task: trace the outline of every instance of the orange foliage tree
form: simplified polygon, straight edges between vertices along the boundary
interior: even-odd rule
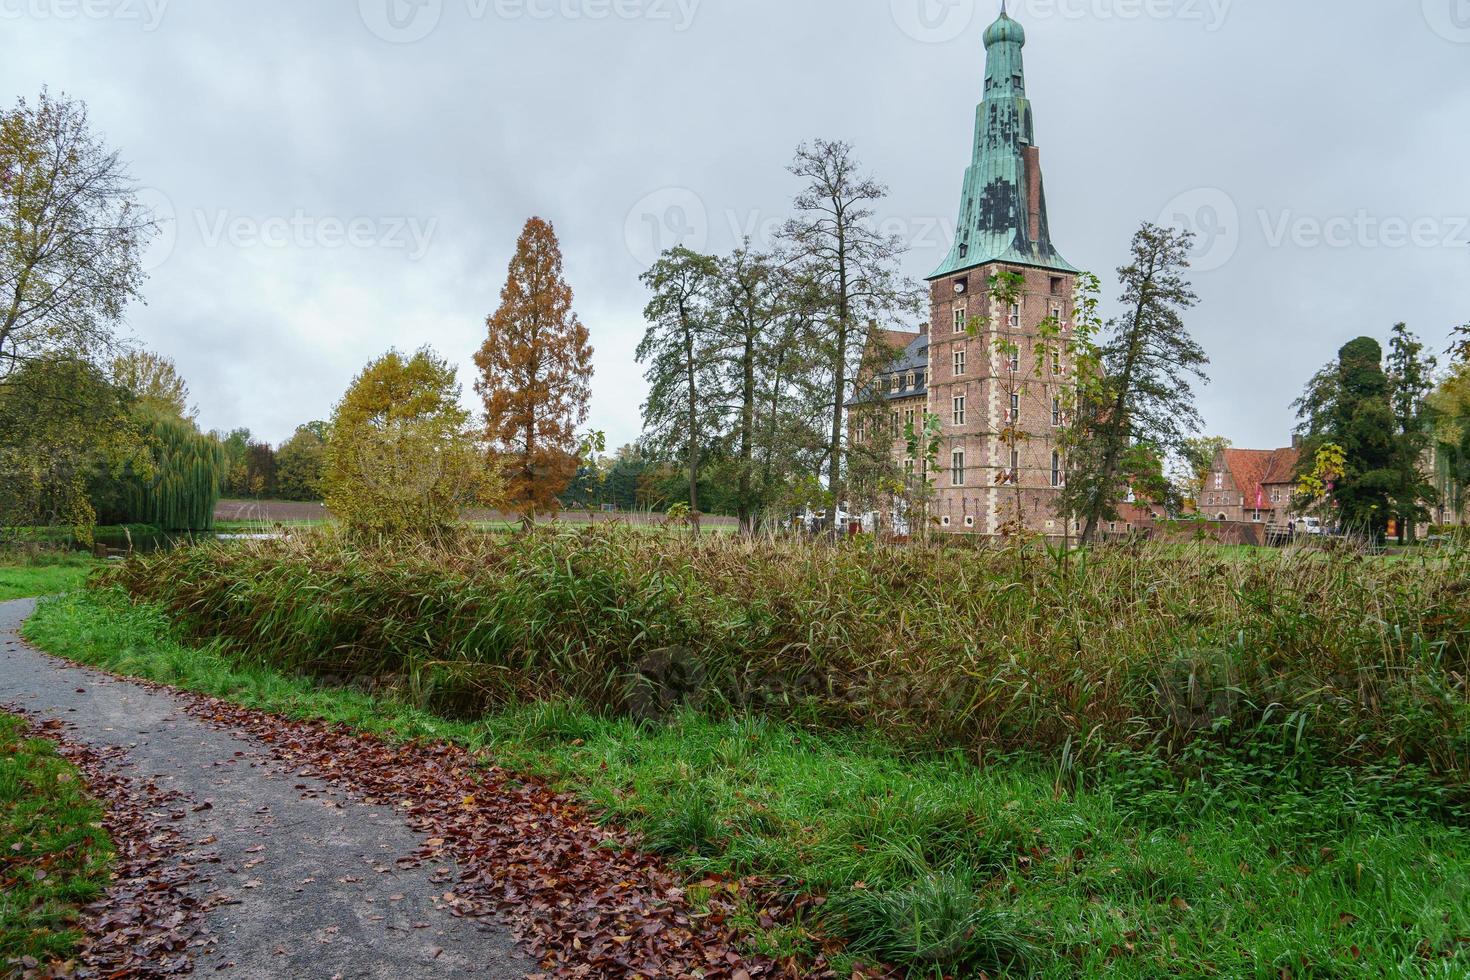
[[[569,485],[578,467],[576,428],[587,420],[593,354],[588,333],[572,309],[573,295],[563,276],[562,254],[552,224],[535,216],[528,221],[518,241],[498,310],[487,319],[488,337],[474,359],[481,375],[475,386],[484,403],[488,436],[502,465],[508,502],[529,524],[537,513],[554,513],[560,508],[558,497]]]

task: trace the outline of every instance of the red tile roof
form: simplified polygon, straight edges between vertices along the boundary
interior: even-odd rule
[[[1225,463],[1230,472],[1237,490],[1244,499],[1246,508],[1265,508],[1269,502],[1265,487],[1293,483],[1299,459],[1299,451],[1293,447],[1273,450],[1258,450],[1228,449],[1224,451]]]
[[[875,332],[875,339],[900,351],[906,349],[910,343],[919,338],[920,333],[885,329],[880,329]]]

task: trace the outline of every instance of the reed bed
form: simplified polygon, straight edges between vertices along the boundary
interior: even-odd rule
[[[862,728],[917,750],[963,751],[979,760],[1019,750],[1049,752],[1071,765],[1123,747],[1177,757],[1201,741],[1238,745],[1265,738],[1339,762],[1412,764],[1459,788],[1470,783],[1470,569],[1459,552],[1405,560],[1288,551],[1251,557],[1202,546],[1140,546],[1069,555],[1040,549],[977,550],[657,536],[603,527],[505,536],[472,535],[431,544],[365,545],[326,531],[297,534],[284,541],[201,546],[131,559],[106,573],[136,598],[164,606],[194,637],[216,639],[277,669],[343,684],[388,688],[431,710],[464,718],[528,702],[573,700],[604,716],[662,717],[687,706],[713,716],[757,715],[829,730]]]

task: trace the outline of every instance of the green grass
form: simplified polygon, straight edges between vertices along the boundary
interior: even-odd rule
[[[33,556],[7,555],[0,551],[0,601],[43,596],[77,589],[83,585],[87,575],[100,564],[90,556],[73,553],[43,553]]]
[[[79,907],[99,897],[104,889],[113,852],[102,826],[103,806],[89,797],[76,769],[57,755],[54,745],[45,739],[26,737],[23,719],[0,711],[0,973],[26,963],[26,957],[43,964],[68,959],[80,937],[74,928]]]
[[[1241,750],[1200,743],[1167,763],[1153,752],[1114,750],[1085,767],[1063,754],[1015,754],[977,766],[966,753],[915,755],[874,734],[825,732],[742,715],[716,719],[687,712],[659,725],[600,717],[565,702],[521,704],[463,721],[434,716],[405,703],[284,675],[257,659],[216,644],[189,645],[159,607],[131,605],[117,591],[73,594],[44,602],[25,633],[45,649],[117,671],[205,692],[293,717],[339,722],[391,737],[451,740],[488,753],[496,765],[551,777],[696,875],[713,870],[772,875],[790,892],[817,892],[828,899],[813,921],[789,928],[755,928],[758,944],[775,953],[811,945],[811,930],[847,937],[853,948],[904,965],[914,977],[994,975],[1097,978],[1378,976],[1463,977],[1470,969],[1470,840],[1466,814],[1439,785],[1414,767],[1340,766],[1306,755],[1288,739],[1258,738]]]

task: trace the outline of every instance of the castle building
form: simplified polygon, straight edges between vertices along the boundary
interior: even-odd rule
[[[976,113],[972,159],[964,174],[955,242],[948,256],[929,277],[931,319],[918,334],[883,331],[877,339],[903,351],[901,357],[881,370],[868,390],[887,402],[896,458],[912,474],[905,424],[928,414],[941,420],[942,434],[929,517],[940,529],[961,533],[996,534],[1016,523],[1038,533],[1063,534],[1055,503],[1066,469],[1055,436],[1064,423],[1065,389],[1073,376],[1056,340],[1041,347],[1043,323],[1058,323],[1064,341],[1070,320],[1078,272],[1052,244],[1031,103],[1027,98],[1023,65],[1024,29],[1003,11],[985,33],[986,67],[983,98]],[[998,302],[992,284],[1019,275],[1016,302]]]

